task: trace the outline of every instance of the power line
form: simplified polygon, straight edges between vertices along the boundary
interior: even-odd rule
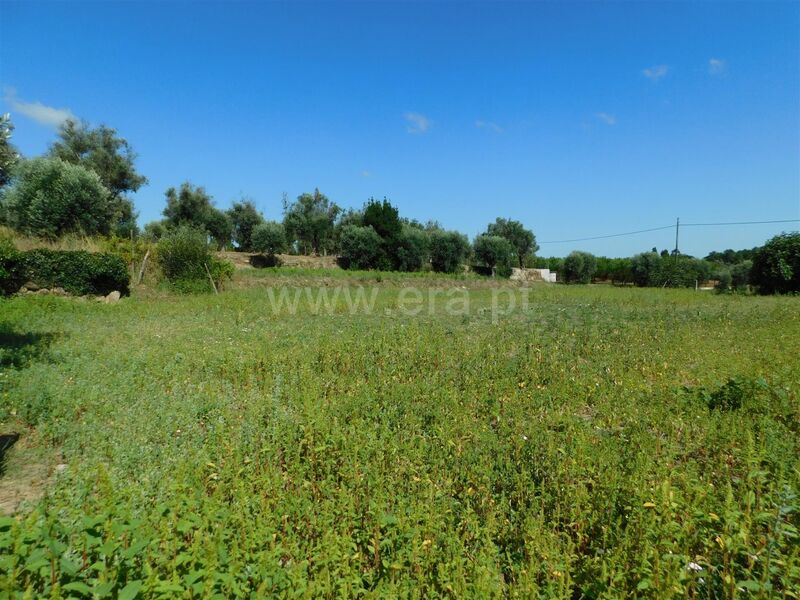
[[[670,229],[676,227],[676,225],[668,225],[657,227],[629,232],[605,235],[572,239],[545,241],[537,242],[540,244],[552,244],[578,242],[612,238]],[[680,223],[680,227],[695,226],[718,226],[741,225],[768,224],[791,223],[800,222],[800,219],[786,219],[784,220],[752,221],[734,222],[704,223]]]
[[[674,228],[674,225],[666,225],[668,226],[658,227],[647,229],[630,232],[614,234],[600,236],[563,240],[537,242],[540,244],[549,244],[585,241],[618,237],[662,230]]]
[[[800,222],[800,219],[787,219],[785,220],[755,221],[735,222],[707,223],[685,223],[681,224],[682,227],[691,226],[716,226],[739,225],[764,224],[772,224],[783,223]]]

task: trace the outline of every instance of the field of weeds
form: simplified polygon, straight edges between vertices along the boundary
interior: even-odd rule
[[[23,438],[7,453],[6,481],[27,457],[54,457],[44,495],[0,519],[0,597],[149,598],[314,597],[797,598],[800,587],[800,305],[797,298],[721,296],[680,290],[547,286],[524,290],[466,289],[459,280],[432,298],[422,277],[417,292],[390,285],[358,288],[354,281],[321,304],[316,289],[276,308],[277,289],[268,285],[203,296],[133,297],[111,305],[43,296],[0,299],[0,433],[19,432]],[[366,303],[354,306],[349,299],[360,288]]]

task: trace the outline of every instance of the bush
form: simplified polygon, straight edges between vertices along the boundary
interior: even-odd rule
[[[389,265],[383,249],[383,240],[371,226],[363,227],[352,225],[348,225],[342,228],[340,236],[340,251],[343,262],[350,269],[374,269],[379,268],[388,269]]]
[[[4,238],[0,238],[0,295],[9,295],[15,293],[25,281],[25,272],[22,254],[18,252],[13,244],[10,240]]]
[[[187,226],[180,226],[162,237],[157,246],[158,259],[163,273],[166,279],[171,282],[183,280],[199,280],[207,278],[204,265],[210,264],[211,258],[207,233],[203,230]]]
[[[751,282],[758,288],[759,293],[766,294],[800,292],[800,232],[782,234],[772,238],[761,248],[756,251],[753,261],[750,277]]]
[[[581,251],[574,251],[565,258],[563,268],[563,278],[565,282],[586,284],[590,283],[593,276],[596,270],[596,257],[590,253]]]
[[[250,244],[252,251],[271,257],[286,250],[286,237],[283,225],[280,223],[270,221],[259,224],[253,227],[250,240]]]
[[[208,235],[206,231],[188,226],[180,226],[163,236],[157,245],[157,254],[163,275],[176,291],[187,292],[210,291],[211,288],[206,268],[211,269],[212,258],[208,242]]]
[[[470,250],[470,245],[468,239],[464,235],[454,231],[446,231],[436,230],[431,232],[430,237],[430,251],[431,263],[433,270],[437,272],[454,273],[459,271]]]
[[[129,274],[125,261],[119,257],[111,254],[92,253],[84,251],[62,251],[43,249],[36,249],[22,253],[25,278],[43,288],[51,288],[60,287],[70,294],[79,295],[105,295],[115,290],[124,295],[129,295]]]
[[[283,264],[281,259],[277,256],[273,255],[269,256],[261,254],[254,254],[249,257],[248,263],[255,268],[272,268],[281,266]]]
[[[89,235],[110,233],[115,215],[108,190],[103,186],[97,174],[80,166],[67,163],[59,159],[36,158],[24,161],[16,168],[11,186],[5,193],[2,200],[5,218],[12,227],[22,232],[50,239],[54,239],[68,232],[75,232]]]
[[[231,263],[213,258],[208,242],[208,235],[206,231],[188,226],[180,226],[165,235],[159,242],[157,248],[158,260],[165,278],[176,291],[187,293],[209,292],[212,288],[209,279],[209,272],[218,289],[227,280],[231,279],[235,269]]]

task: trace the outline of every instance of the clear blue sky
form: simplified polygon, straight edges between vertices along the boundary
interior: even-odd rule
[[[13,139],[26,157],[44,152],[54,138],[54,123],[68,114],[117,128],[139,153],[138,168],[151,182],[134,196],[143,223],[160,217],[166,188],[187,180],[204,186],[223,209],[242,195],[252,197],[268,218],[281,219],[281,193],[293,197],[317,187],[343,207],[360,207],[369,196],[388,197],[406,217],[435,220],[473,236],[498,216],[520,219],[543,241],[616,233],[673,223],[677,215],[685,222],[730,221],[800,218],[800,3],[755,2],[527,3],[194,3],[162,2],[48,3],[0,1],[0,110],[11,112],[17,128]],[[681,250],[700,256],[713,249],[750,247],[796,225],[683,229]],[[615,257],[674,245],[674,232],[669,231],[573,244],[542,244],[541,255],[563,255],[578,248]]]

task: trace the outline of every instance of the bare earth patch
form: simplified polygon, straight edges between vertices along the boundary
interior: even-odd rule
[[[43,494],[53,477],[59,464],[59,455],[55,453],[47,453],[38,448],[30,446],[26,437],[22,435],[16,443],[5,451],[2,459],[3,463],[0,469],[0,515],[11,515],[20,509],[23,505],[36,502]]]

